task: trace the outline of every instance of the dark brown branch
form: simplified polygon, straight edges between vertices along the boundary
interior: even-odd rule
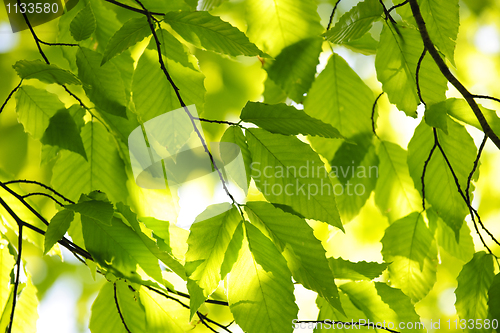
[[[194,117],[192,117],[196,120],[198,120],[203,122],[214,123],[221,124],[225,124],[229,125],[243,127],[238,123],[236,123],[228,121],[212,120],[204,118]]]
[[[140,6],[144,8],[142,10],[138,8],[132,7],[128,5],[124,4],[114,0],[105,0],[105,1],[118,6],[134,12],[140,13],[144,15],[148,15],[148,13],[152,15],[156,15],[161,16],[165,15],[165,13],[154,12],[150,12],[148,11],[142,6]]]
[[[424,49],[417,63],[416,72],[416,81],[417,93],[420,100],[425,106],[426,104],[422,97],[421,90],[419,82],[419,76],[422,62],[427,52],[427,50],[424,46]]]
[[[422,205],[424,211],[426,209],[425,204],[425,174],[429,163],[437,145],[435,141],[434,144],[430,151],[429,155],[424,164],[423,170],[421,178],[422,192]]]
[[[500,102],[500,99],[498,98],[486,95],[479,95],[475,94],[471,96],[474,98],[487,99],[493,100],[497,102]]]
[[[431,40],[421,13],[417,0],[409,0],[413,15],[416,21],[418,27],[425,47],[432,57],[442,73],[446,78],[463,96],[473,111],[481,126],[485,134],[491,139],[498,149],[500,149],[500,138],[494,133],[481,111],[472,94],[467,89],[450,71]]]

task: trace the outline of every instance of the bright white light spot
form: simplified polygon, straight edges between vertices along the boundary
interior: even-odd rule
[[[477,48],[482,52],[488,54],[495,54],[500,53],[500,35],[497,29],[494,25],[485,25],[478,29],[476,33],[474,42]]]
[[[448,288],[442,292],[441,293],[438,300],[438,304],[441,311],[447,316],[451,316],[455,315],[456,311],[454,304],[456,299],[454,291],[456,289],[452,288]]]
[[[0,53],[7,53],[17,45],[19,41],[19,35],[13,33],[11,28],[9,24],[6,22],[1,22],[0,25]]]
[[[67,333],[78,332],[78,328],[76,320],[77,316],[76,305],[82,291],[81,285],[69,276],[67,277],[63,276],[57,280],[53,287],[51,287],[40,304],[39,309],[39,318],[37,322],[37,332],[40,333],[67,332]]]

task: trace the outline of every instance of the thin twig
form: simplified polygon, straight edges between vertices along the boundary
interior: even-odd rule
[[[164,13],[154,12],[150,12],[147,10],[142,6],[143,10],[124,4],[114,0],[105,0],[105,1],[118,6],[126,9],[132,11],[143,14],[144,15],[149,15],[147,14],[162,16],[166,14]]]
[[[9,94],[4,102],[0,108],[0,114],[1,114],[9,100],[10,100],[13,94],[18,90],[21,85],[23,81],[23,79],[21,79],[19,83]]]
[[[204,122],[212,123],[225,124],[229,125],[243,127],[238,123],[230,122],[230,121],[212,120],[204,118],[194,117],[192,117],[196,120],[198,120]]]
[[[442,73],[445,77],[463,96],[473,111],[481,126],[484,132],[494,143],[500,150],[500,138],[494,133],[484,116],[478,105],[475,101],[473,96],[467,89],[451,72],[440,55],[435,46],[431,40],[421,13],[417,0],[409,0],[413,15],[415,19],[421,35],[425,48],[427,49]]]
[[[427,52],[427,50],[424,46],[424,49],[417,63],[416,72],[416,81],[417,93],[420,100],[425,106],[426,104],[422,97],[421,90],[419,82],[419,75],[421,67],[421,65],[425,56]]]
[[[434,144],[430,151],[429,155],[424,164],[423,170],[421,178],[422,192],[422,205],[424,211],[426,209],[425,204],[425,176],[428,165],[434,152],[437,145],[435,141]]]
[[[327,26],[327,30],[326,28],[327,32],[331,27],[334,16],[335,13],[338,6],[341,1],[342,0],[337,0],[336,4],[335,4],[330,16],[328,25]]]
[[[389,13],[393,10],[397,8],[401,7],[409,3],[409,0],[405,0],[405,1],[399,4],[392,6],[388,11]]]
[[[470,96],[474,97],[472,98],[488,99],[493,100],[497,102],[500,102],[500,99],[498,98],[486,95],[480,95],[474,94]]]
[[[74,204],[75,204],[75,202],[69,199],[51,187],[40,182],[29,180],[23,179],[21,180],[13,180],[5,182],[2,184],[6,185],[18,183],[33,184],[40,186],[52,192],[56,195],[58,196],[69,203]]]
[[[374,102],[372,107],[371,120],[372,130],[375,136],[380,139],[376,132],[375,123],[375,113],[378,100],[379,100],[384,93],[383,90],[377,97]]]
[[[128,333],[132,333],[128,327],[126,323],[120,308],[117,296],[117,288],[116,283],[117,282],[113,283],[114,293],[114,299],[116,307],[122,323],[125,329]]]
[[[52,200],[61,207],[64,207],[64,205],[52,196],[46,193],[40,192],[32,192],[25,195],[21,196],[21,198],[25,199],[31,196],[35,196],[36,195],[40,196],[44,196],[51,199]]]

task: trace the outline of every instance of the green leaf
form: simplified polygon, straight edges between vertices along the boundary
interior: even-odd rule
[[[126,96],[124,83],[119,70],[113,63],[109,62],[101,67],[101,54],[86,48],[79,48],[76,58],[80,78],[84,84],[83,86],[88,96],[96,105],[100,109],[110,114],[126,118],[126,104],[127,100]]]
[[[337,258],[328,258],[329,264],[337,279],[364,280],[371,280],[377,278],[386,269],[389,264],[385,263],[369,262],[364,261],[354,262],[342,259],[341,257]]]
[[[110,225],[106,225],[88,216],[82,215],[81,217],[83,233],[86,248],[92,255],[95,261],[115,274],[118,274],[126,278],[135,280],[140,279],[137,270],[139,265],[146,273],[157,281],[163,282],[161,271],[157,258],[152,254],[133,229],[124,224],[119,218],[113,217]]]
[[[346,42],[350,42],[359,38],[369,31],[373,23],[382,17],[383,9],[379,1],[377,0],[366,0],[359,3],[341,17],[334,27],[327,31],[324,36],[327,40],[337,44],[341,44]]]
[[[167,112],[178,109],[180,105],[174,90],[169,82],[160,68],[158,61],[158,55],[156,51],[146,49],[140,58],[136,69],[134,75],[132,87],[133,97],[138,117],[141,123]],[[202,112],[203,108],[205,89],[203,84],[204,76],[199,72],[167,59],[166,63],[169,73],[176,84],[182,92],[182,97],[186,105],[196,104],[198,113]]]
[[[252,1],[246,1],[246,11],[248,26],[247,36],[262,50],[272,56],[277,56],[284,47],[291,45],[300,40],[319,35],[324,28],[320,24],[320,18],[317,12],[317,6],[314,2],[298,0],[276,0],[272,2],[265,0],[256,0]]]
[[[181,11],[177,12],[170,12],[165,15],[165,22],[169,24],[182,38],[196,46],[203,49],[233,56],[243,55],[251,56],[264,55],[253,43],[252,44],[242,32],[228,23],[222,20],[217,16],[213,16],[207,12],[203,11],[192,12],[186,11]]]
[[[283,257],[272,242],[266,237],[254,226],[245,221],[246,238],[243,242],[238,259],[235,263],[228,279],[228,299],[231,311],[237,324],[246,332],[257,333],[292,332],[291,321],[297,316],[298,310],[293,292],[294,288],[291,278],[291,274]]]
[[[492,318],[493,319],[497,319],[495,320],[500,321],[500,273],[496,274],[494,278],[488,291],[488,302],[489,312]]]
[[[364,55],[372,55],[376,54],[378,45],[378,41],[373,38],[371,34],[368,31],[366,34],[359,38],[355,40],[348,42],[344,42],[342,45],[355,52],[360,53]]]
[[[106,46],[101,63],[103,65],[112,58],[121,53],[150,35],[151,35],[150,27],[146,17],[142,17],[138,18],[132,19],[124,23],[120,29],[113,35]]]
[[[48,91],[35,88],[31,86],[21,86],[16,93],[16,101],[17,105],[16,109],[18,117],[18,121],[23,124],[24,130],[34,138],[39,140],[42,136],[49,124],[51,118],[59,109],[64,109],[64,105],[55,94],[49,93]]]
[[[51,84],[56,83],[60,85],[69,84],[73,84],[77,85],[81,84],[80,80],[71,72],[61,68],[59,66],[51,64],[47,64],[38,59],[32,61],[26,60],[20,60],[16,62],[13,66],[20,78],[25,79],[37,79],[43,82]]]
[[[228,0],[201,0],[199,3],[199,10],[205,11],[209,11],[219,6],[224,2]]]
[[[340,286],[341,290],[348,295],[349,299],[357,309],[361,310],[370,321],[375,323],[377,322],[382,323],[386,320],[386,323],[391,322],[397,325],[398,317],[394,310],[389,305],[382,301],[374,282],[370,281],[361,281],[359,282],[352,282],[346,283]],[[357,321],[357,318],[348,318]]]
[[[444,133],[448,134],[448,127],[447,123],[449,118],[447,114],[447,109],[446,105],[448,100],[427,106],[424,116],[425,121],[429,126],[441,129]]]
[[[461,99],[454,98],[446,99],[446,112],[457,120],[462,121],[477,128],[482,131],[482,127],[474,114],[465,100]],[[500,135],[500,119],[494,110],[489,109],[479,106],[486,120],[494,132],[498,135]]]
[[[399,321],[406,324],[404,329],[401,329],[401,332],[426,332],[423,325],[417,326],[421,321],[419,316],[416,312],[413,304],[411,301],[401,290],[390,287],[384,283],[375,282],[375,287],[379,296],[380,296],[383,302],[385,303],[397,314]],[[412,327],[408,324],[412,322]]]
[[[365,140],[354,138],[354,141],[359,143],[357,144],[343,142],[340,147],[336,152],[330,163],[331,169],[329,176],[332,180],[333,188],[342,221],[350,221],[356,216],[365,204],[376,185],[378,174],[378,158],[375,152],[375,148],[371,140]]]
[[[80,130],[77,126],[74,119],[67,109],[62,109],[50,118],[48,127],[40,141],[44,144],[54,146],[74,152],[81,155],[87,161],[87,157],[80,134]]]
[[[39,317],[38,313],[38,309],[39,301],[37,295],[37,290],[36,286],[32,282],[31,277],[28,277],[26,284],[22,290],[17,303],[15,311],[15,319],[12,328],[12,332],[37,332],[36,324]]]
[[[127,176],[125,172],[125,166],[119,155],[115,144],[112,137],[100,123],[90,122],[86,124],[81,133],[83,142],[88,160],[87,162],[81,155],[67,151],[62,151],[60,157],[53,168],[52,178],[51,182],[54,187],[69,198],[75,201],[80,197],[81,193],[88,193],[94,190],[100,190],[108,194],[112,202],[126,201],[128,193],[126,185],[127,180]]]
[[[15,259],[9,252],[9,248],[3,244],[3,245],[0,249],[0,282],[3,287],[0,290],[0,311],[5,311],[6,307],[8,304],[11,293],[12,286],[9,286],[11,279],[11,273],[16,263]]]
[[[287,97],[286,93],[273,81],[268,77],[267,78],[264,83],[264,90],[263,94],[264,102],[267,104],[276,104],[283,103],[286,101]]]
[[[188,332],[194,328],[189,322],[189,310],[183,307],[175,301],[167,298],[150,290],[141,287],[140,292],[140,300],[146,312],[146,330],[143,332],[154,333],[163,333],[167,332],[176,333],[181,333]]]
[[[455,181],[451,172],[439,149],[436,148],[427,166],[425,177],[425,198],[431,204],[438,214],[454,231],[457,239],[465,217],[469,211],[457,188]],[[449,119],[448,124],[449,135],[444,134],[441,130],[437,130],[437,138],[447,157],[458,179],[461,189],[465,193],[467,180],[476,157],[476,147],[471,137],[464,127]],[[415,186],[421,194],[422,190],[421,179],[424,165],[434,144],[434,135],[432,130],[425,122],[421,122],[408,145],[408,163],[410,174],[413,179]],[[478,175],[477,169],[472,179],[477,180]],[[474,189],[472,184],[470,191]]]
[[[455,65],[454,58],[454,53],[456,41],[458,34],[460,21],[459,18],[459,0],[448,0],[444,1],[440,0],[420,0],[419,3],[420,10],[428,31],[431,40],[453,65]]]
[[[367,322],[367,318],[365,314],[353,304],[344,292],[340,291],[339,295],[345,314],[343,314],[326,302],[322,297],[318,296],[316,300],[316,303],[320,311],[317,320],[326,322],[323,324],[318,323],[314,328],[314,333],[329,333],[335,330],[334,332],[343,332],[347,333],[352,331],[355,327],[356,332],[373,332],[373,328],[356,325],[348,326],[344,326],[343,329],[336,327],[330,322],[325,321],[332,321],[355,322]],[[299,328],[298,324],[295,328]]]
[[[228,142],[232,143],[237,144],[240,149],[243,159],[245,170],[245,177],[241,177],[238,173],[233,178],[242,189],[247,189],[250,184],[251,176],[251,172],[250,168],[251,162],[251,154],[247,144],[246,139],[241,128],[237,126],[230,126],[224,133],[219,142]],[[221,158],[227,169],[228,162],[232,160],[234,153],[233,149],[221,149]],[[237,167],[230,170],[236,173],[241,171],[240,167],[238,164]],[[242,179],[246,179],[246,184],[240,184]]]
[[[227,249],[235,231],[241,220],[238,210],[233,206],[228,203],[223,203],[214,206],[210,206],[201,214],[196,219],[192,226],[188,241],[188,250],[186,254],[186,271],[190,279],[194,281],[202,290],[204,299],[201,299],[201,303],[195,302],[191,298],[191,317],[195,314],[199,307],[217,288],[221,279],[221,268]],[[224,211],[223,213],[213,216],[215,212]]]
[[[89,217],[105,225],[110,226],[114,211],[113,205],[109,201],[93,200],[89,200],[86,198],[84,202],[81,198],[79,203],[65,206],[66,209],[79,213],[83,216]],[[82,195],[82,199],[86,197],[85,195]]]
[[[469,228],[465,222],[460,229],[460,237],[457,243],[454,231],[431,209],[427,210],[427,215],[429,219],[429,225],[431,229],[435,226],[431,224],[437,224],[435,233],[437,234],[435,238],[439,246],[440,246],[451,255],[465,262],[467,262],[471,260],[475,252],[473,240]]]
[[[175,273],[180,277],[185,280],[186,276],[185,270],[179,259],[176,258],[170,245],[170,223],[167,221],[161,221],[151,217],[145,217],[138,220],[137,215],[127,206],[120,202],[117,205],[117,211],[123,216],[124,222],[129,224],[149,250],[154,255],[159,259]]]
[[[375,99],[371,90],[349,66],[345,60],[337,54],[333,54],[330,58],[326,67],[319,75],[314,82],[304,103],[304,111],[312,117],[319,119],[339,130],[342,135],[350,139],[359,134],[371,133],[372,129],[371,120],[372,106]]]
[[[404,111],[408,116],[416,117],[416,110],[420,102],[417,92],[416,77],[416,70],[418,61],[424,49],[422,40],[419,32],[411,27],[407,27],[402,25],[398,25],[397,30],[390,24],[385,24],[381,34],[379,45],[375,61],[375,65],[378,79],[382,84],[383,89],[387,94],[391,103],[395,104],[399,110]],[[447,80],[440,72],[437,66],[431,56],[428,53],[424,58],[421,65],[419,75],[419,82],[423,101],[429,105],[435,103],[445,100],[445,93],[447,89]]]
[[[157,29],[156,32],[161,45],[160,44],[161,53],[167,58],[177,62],[182,65],[191,69],[196,70],[193,64],[190,60],[190,57],[194,59],[194,56],[188,54],[189,52],[186,46],[174,37],[171,33],[164,29]],[[148,44],[147,48],[156,52],[157,52],[157,46],[155,40],[151,39],[150,43]]]
[[[393,223],[386,229],[385,234],[381,241],[383,245],[382,254],[385,262],[390,262],[389,269],[391,282],[400,289],[415,302],[420,300],[427,295],[436,281],[437,257],[437,249],[432,234],[426,226],[421,214],[415,212]]]
[[[70,25],[70,30],[71,34],[76,41],[80,41],[84,40],[88,38],[95,32],[96,28],[96,19],[94,13],[90,4],[87,4],[76,16],[73,20]]]
[[[309,145],[305,144],[295,137],[291,137],[270,133],[261,129],[247,129],[246,134],[249,147],[252,154],[252,176],[257,186],[269,201],[291,206],[296,211],[306,217],[326,222],[343,230],[342,224],[338,213],[331,183],[323,163]]]
[[[309,90],[315,77],[316,67],[319,62],[319,58],[322,48],[322,38],[318,37],[314,37],[301,40],[284,48],[267,71],[269,78],[281,87],[291,99],[298,103],[302,103],[304,98],[304,94]]]
[[[243,121],[252,123],[270,132],[286,135],[296,135],[300,134],[307,135],[315,135],[328,138],[344,138],[337,129],[328,124],[307,115],[303,110],[299,110],[292,106],[289,106],[283,103],[272,105],[255,102],[248,102],[242,111],[240,117]]]
[[[455,291],[456,299],[455,305],[459,318],[467,320],[472,319],[484,319],[488,318],[488,291],[494,279],[494,271],[493,256],[482,251],[475,253],[471,261],[464,265],[460,273],[457,278],[458,285]],[[472,330],[468,328],[467,332],[490,332],[492,329],[477,328]]]
[[[110,39],[114,34],[122,25],[118,19],[115,11],[107,7],[102,1],[98,0],[88,0],[93,10],[96,21],[96,28],[95,35],[97,43],[97,47],[96,51],[102,54],[104,50]],[[95,43],[91,46],[95,49]],[[99,61],[100,64],[100,58]]]
[[[74,211],[64,209],[58,212],[51,220],[47,229],[45,236],[44,246],[44,250],[43,255],[47,254],[56,243],[62,238],[69,228],[71,223],[74,218]]]
[[[421,205],[421,198],[413,183],[408,170],[407,159],[407,151],[402,148],[398,145],[387,141],[381,141],[378,146],[379,170],[379,176],[375,190],[375,202],[383,214],[388,216],[390,222],[397,220],[410,213],[418,210]]]
[[[288,260],[289,267],[295,279],[309,289],[315,291],[339,311],[343,312],[339,299],[338,292],[333,275],[326,257],[326,252],[321,243],[313,234],[313,229],[309,226],[305,220],[276,208],[272,204],[265,202],[250,201],[246,203],[245,210],[250,217],[250,221],[257,226],[262,226],[270,232],[272,238],[279,248],[284,249],[288,247],[292,250],[291,253],[293,260]],[[296,265],[292,264],[296,261]]]
[[[123,333],[127,333],[124,324],[125,323],[130,332],[145,332],[145,312],[138,300],[136,300],[135,295],[124,282],[119,280],[114,283],[104,283],[91,308],[91,313],[89,325],[90,330],[94,333],[107,333],[112,332]],[[119,305],[120,313],[117,310]],[[123,322],[121,316],[123,317]]]

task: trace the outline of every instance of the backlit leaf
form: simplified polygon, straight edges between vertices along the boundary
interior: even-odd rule
[[[80,80],[72,73],[53,64],[47,64],[43,62],[39,59],[31,61],[25,60],[18,61],[13,66],[20,78],[25,79],[37,79],[43,82],[51,84],[52,83],[56,83],[61,85],[66,84],[73,84],[77,85],[81,84]]]
[[[76,16],[73,20],[70,25],[70,30],[73,37],[76,41],[84,40],[88,38],[93,34],[96,29],[96,20],[91,5],[87,4]]]
[[[68,229],[74,217],[74,212],[70,210],[65,209],[56,213],[50,222],[45,235],[44,248],[44,254],[47,254],[50,250],[64,235]]]

